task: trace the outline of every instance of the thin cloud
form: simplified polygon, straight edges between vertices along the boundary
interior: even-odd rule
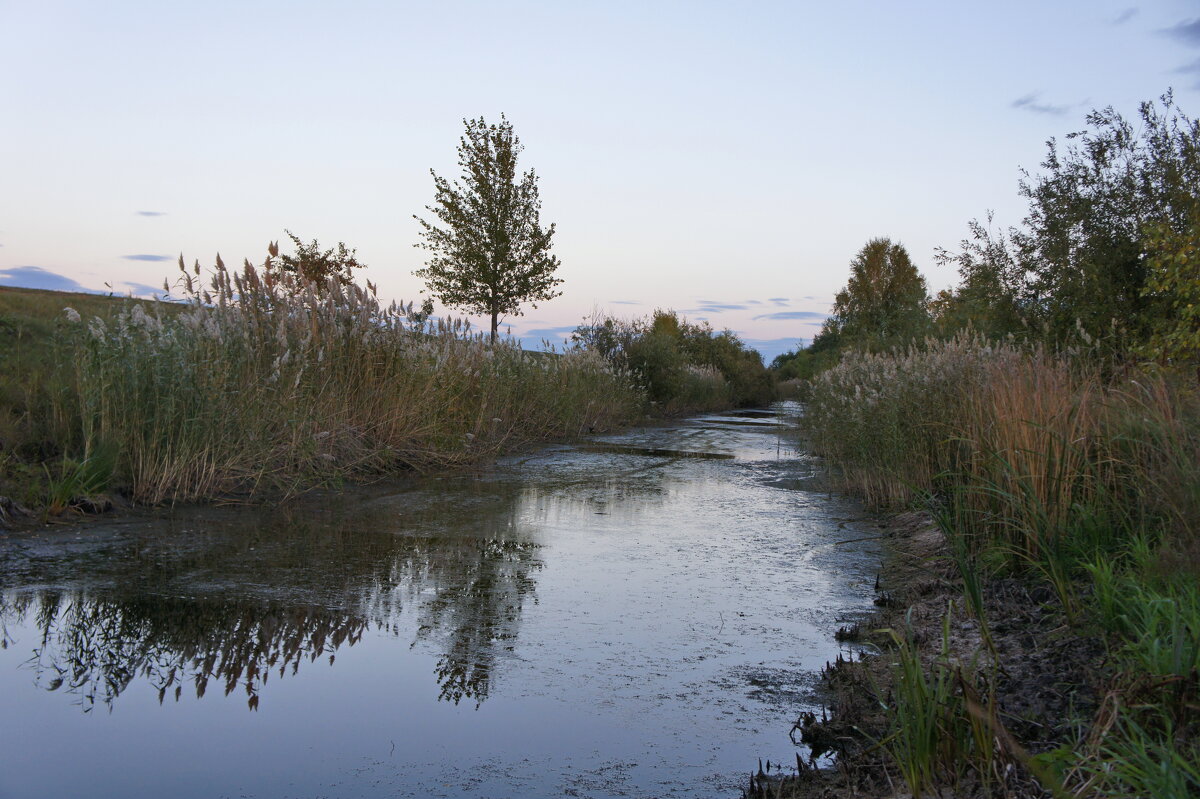
[[[768,298],[768,302],[772,303],[778,306],[786,306],[789,302],[789,298],[776,297],[774,298]]]
[[[1058,105],[1047,103],[1038,102],[1039,93],[1031,93],[1012,101],[1011,107],[1041,114],[1045,114],[1059,116],[1065,115],[1070,109],[1070,105]]]
[[[782,311],[754,316],[753,320],[760,320],[764,319],[775,320],[805,320],[822,321],[828,317],[828,314],[811,311]]]
[[[1139,9],[1135,7],[1131,7],[1123,10],[1113,20],[1113,24],[1117,25],[1121,25],[1127,22],[1139,13]]]
[[[1200,75],[1200,59],[1199,59],[1189,64],[1179,67],[1173,71],[1177,74],[1194,75]],[[1200,79],[1191,86],[1195,89],[1200,89]]]
[[[697,308],[692,312],[705,313],[722,313],[727,311],[746,310],[747,306],[745,304],[731,303],[722,303],[700,300]]]
[[[174,260],[174,257],[169,255],[145,254],[132,254],[120,256],[126,260],[148,262],[164,262]]]
[[[72,292],[101,293],[83,286],[75,280],[56,273],[41,267],[29,265],[0,269],[0,284],[18,287]]]
[[[644,304],[638,301],[624,300],[615,300],[610,302],[610,304],[619,305],[640,305]]]
[[[164,216],[168,213],[159,211],[150,211],[140,210],[135,212],[135,214],[144,217],[155,217]]]
[[[1169,36],[1178,40],[1189,46],[1200,47],[1200,18],[1182,21],[1169,28],[1160,29],[1159,33]]]

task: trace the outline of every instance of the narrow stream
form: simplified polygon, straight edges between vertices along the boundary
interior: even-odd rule
[[[807,489],[812,462],[796,449],[794,404],[772,409],[705,416],[503,460],[485,471],[314,495],[280,508],[210,507],[89,525],[0,535],[0,797],[708,797],[734,797],[759,758],[795,760],[788,730],[800,711],[814,706],[813,676],[837,651],[834,630],[869,607],[879,555],[876,526],[852,503]]]

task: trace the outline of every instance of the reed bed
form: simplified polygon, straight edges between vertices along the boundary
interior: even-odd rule
[[[199,263],[188,270],[181,257],[178,288],[187,302],[182,312],[164,305],[134,306],[109,321],[75,318],[62,342],[69,350],[74,373],[58,410],[65,439],[86,464],[100,452],[113,452],[114,479],[127,485],[135,501],[153,503],[207,498],[232,492],[293,491],[350,478],[363,478],[399,469],[441,469],[483,460],[533,441],[611,428],[635,417],[643,401],[630,379],[598,356],[585,352],[531,354],[506,341],[491,346],[460,321],[427,321],[410,306],[380,303],[372,286],[346,285],[334,278],[321,285],[250,265],[232,271],[219,259],[202,287]]]
[[[804,424],[812,449],[830,462],[837,488],[858,494],[874,507],[899,507],[907,504],[931,487],[936,476],[959,457],[961,431],[956,424],[964,417],[973,394],[983,389],[994,375],[1016,367],[1024,355],[1014,347],[987,343],[964,335],[948,341],[932,341],[923,346],[890,353],[849,352],[837,366],[818,375],[807,388],[808,400]]]
[[[1024,576],[1053,588],[1069,630],[1081,636],[1097,635],[1107,643],[1103,708],[1083,726],[1087,733],[1059,750],[1020,758],[1048,791],[1073,796],[1193,796],[1200,792],[1200,726],[1195,711],[1200,705],[1200,402],[1190,378],[1132,367],[1106,377],[1079,357],[961,337],[883,355],[853,354],[813,381],[805,423],[814,450],[828,459],[838,487],[858,494],[877,507],[925,505],[941,525],[962,580],[967,607],[979,618],[984,647],[993,646],[983,605],[983,584],[999,574]],[[894,763],[915,795],[931,789],[932,771],[909,751],[892,747]],[[920,689],[929,678],[923,673],[897,673],[897,696]],[[938,700],[940,712],[960,715],[961,694],[950,693]],[[938,767],[946,774],[963,765],[943,759]],[[993,685],[987,674],[975,675],[981,685]],[[987,774],[987,763],[975,763],[976,774]],[[908,731],[898,705],[896,723]]]
[[[860,495],[872,506],[892,509],[932,499],[954,510],[956,523],[968,533],[987,533],[987,544],[1036,559],[1067,534],[1084,536],[1088,525],[1126,531],[1156,525],[1186,539],[1200,511],[1200,411],[1195,390],[1169,376],[1152,372],[1127,372],[1110,381],[1072,356],[961,337],[887,354],[852,354],[813,381],[804,425],[814,451],[828,459],[836,488]]]

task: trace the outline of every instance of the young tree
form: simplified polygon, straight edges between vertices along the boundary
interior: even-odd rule
[[[463,179],[452,184],[432,170],[435,186],[434,204],[426,208],[440,224],[431,223],[414,215],[422,228],[423,242],[416,245],[434,254],[415,275],[424,279],[430,292],[443,304],[490,317],[493,343],[501,316],[522,314],[521,304],[550,300],[562,294],[554,288],[563,281],[553,276],[560,262],[550,252],[555,225],[543,229],[539,223],[540,201],[536,175],[532,169],[517,179],[517,158],[522,148],[510,122],[502,115],[500,124],[488,125],[483,118],[464,121],[466,131],[457,149]]]

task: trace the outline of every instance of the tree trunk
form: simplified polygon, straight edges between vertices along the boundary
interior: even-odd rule
[[[498,311],[493,309],[491,316],[491,332],[490,339],[493,346],[496,342],[498,325]]]

